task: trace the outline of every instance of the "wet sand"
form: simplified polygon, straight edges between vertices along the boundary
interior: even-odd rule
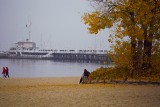
[[[144,85],[122,84],[82,84],[78,84],[79,80],[79,77],[59,77],[55,78],[12,78],[6,79],[0,78],[0,107],[129,107],[159,107],[160,105],[160,86],[156,85]]]

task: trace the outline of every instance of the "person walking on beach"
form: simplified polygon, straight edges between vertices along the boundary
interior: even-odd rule
[[[10,78],[9,77],[9,70],[7,66],[6,68],[6,77]]]
[[[6,71],[5,67],[3,67],[2,72],[3,78],[6,78]]]

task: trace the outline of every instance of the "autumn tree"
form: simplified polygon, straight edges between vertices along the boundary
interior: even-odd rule
[[[127,37],[131,40],[128,41],[130,49],[125,51],[130,51],[130,57],[128,57],[128,66],[130,66],[130,76],[132,77],[138,72],[147,73],[152,71],[152,55],[154,54],[152,50],[153,50],[153,45],[155,41],[159,42],[160,34],[160,0],[89,0],[93,5],[95,9],[93,12],[84,14],[83,19],[84,23],[88,25],[88,29],[91,34],[96,34],[101,30],[107,28],[113,28],[115,29],[115,33],[111,37],[110,42],[115,42],[114,49],[115,53],[119,56],[125,53],[122,51],[118,53],[119,49],[117,48],[122,48],[122,46],[125,43],[124,38]]]

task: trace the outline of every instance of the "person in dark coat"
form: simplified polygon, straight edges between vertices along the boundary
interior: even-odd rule
[[[10,78],[9,77],[9,70],[7,66],[6,68],[6,77]]]
[[[84,70],[84,76],[86,76],[88,78],[90,74],[90,72],[85,69]]]
[[[90,74],[89,70],[88,72],[87,69],[84,69],[84,72],[81,78],[80,79],[79,84],[82,83],[86,83]]]

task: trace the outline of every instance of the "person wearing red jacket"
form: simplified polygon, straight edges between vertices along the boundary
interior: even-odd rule
[[[6,70],[4,66],[2,72],[3,78],[6,78]]]

